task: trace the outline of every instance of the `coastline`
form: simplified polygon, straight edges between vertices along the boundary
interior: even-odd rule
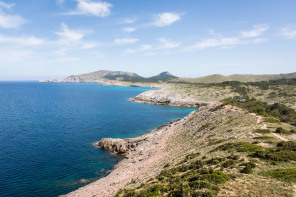
[[[146,134],[138,137],[123,139],[123,141],[136,144],[135,148],[131,146],[125,153],[125,158],[116,165],[109,175],[65,195],[61,197],[77,197],[86,196],[84,197],[92,196],[101,197],[114,196],[120,189],[124,188],[127,184],[140,177],[145,178],[145,174],[152,170],[156,174],[158,168],[160,168],[173,158],[173,152],[168,150],[168,142],[172,136],[179,132],[181,127],[196,113],[198,113],[197,109],[181,119],[177,120],[165,125],[162,125]],[[117,141],[122,139],[111,139],[111,141]],[[98,147],[99,142],[94,144]],[[109,149],[113,153],[117,153]]]
[[[168,153],[167,148],[169,138],[179,132],[181,127],[199,110],[195,110],[183,118],[178,120],[173,121],[166,125],[162,125],[146,134],[137,137],[124,139],[118,139],[106,138],[93,144],[96,146],[111,152],[113,154],[119,153],[125,155],[125,159],[116,164],[110,174],[96,181],[64,195],[60,195],[63,197],[94,196],[113,196],[121,189],[133,180],[145,175],[149,171],[160,168],[173,158],[174,153]],[[164,95],[159,95],[158,90],[149,90],[129,99],[131,101],[150,104],[167,105],[171,106],[192,107],[212,106],[216,104],[212,102],[200,102],[176,100],[171,100]],[[151,87],[151,85],[147,86],[129,84],[130,87]],[[118,84],[117,82],[116,86],[127,86],[127,84]],[[103,86],[111,86],[111,84],[102,83]],[[163,86],[158,86],[157,88],[163,88]]]

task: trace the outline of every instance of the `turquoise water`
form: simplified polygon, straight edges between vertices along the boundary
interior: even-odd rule
[[[104,137],[117,137],[122,138],[139,136],[160,125],[185,116],[195,109],[189,108],[173,107],[135,103],[128,100],[128,98],[150,89],[147,88],[123,87],[103,87],[98,84],[76,83],[48,83],[26,82],[0,82],[0,196],[56,196],[70,192],[86,184],[83,180],[91,182],[107,175],[112,168],[119,160],[107,152],[94,147],[92,143]]]

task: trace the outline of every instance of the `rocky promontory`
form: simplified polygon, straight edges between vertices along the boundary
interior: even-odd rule
[[[196,99],[192,97],[186,97],[183,93],[177,94],[171,90],[167,90],[164,88],[165,89],[157,90],[153,90],[144,92],[134,97],[131,97],[130,100],[136,102],[152,104],[165,105],[173,106],[188,107],[195,107],[206,106],[210,104],[214,104],[216,102],[203,101],[199,101]]]

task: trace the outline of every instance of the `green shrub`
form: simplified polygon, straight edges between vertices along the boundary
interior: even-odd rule
[[[286,133],[286,132],[282,127],[278,127],[275,132],[278,133]]]
[[[237,161],[231,159],[229,160],[228,160],[223,163],[222,164],[223,167],[226,168],[231,167],[237,163]]]
[[[189,160],[197,157],[201,154],[199,153],[192,153],[186,156],[186,160]]]
[[[200,179],[202,180],[206,180],[211,183],[217,184],[221,184],[226,182],[226,181],[230,180],[230,177],[222,172],[217,171],[215,172],[214,172],[210,174],[205,174],[201,175]]]
[[[279,142],[277,145],[277,150],[287,150],[296,151],[296,142],[294,141],[282,141],[284,142]]]
[[[255,157],[262,158],[262,159],[274,161],[288,161],[293,160],[291,161],[296,161],[296,142],[294,141],[288,141],[286,142],[282,142],[278,143],[276,148],[272,148],[261,151],[258,151],[252,155]]]
[[[250,162],[246,164],[245,163],[245,168],[244,168],[240,171],[241,173],[252,174],[253,172],[253,168],[257,167],[256,166],[256,164],[251,162]]]
[[[288,168],[284,169],[280,169],[265,171],[260,172],[260,174],[271,177],[287,182],[294,183],[296,183],[296,168]]]
[[[269,136],[258,136],[260,137],[255,137],[252,139],[261,140],[273,140],[276,138]]]
[[[271,131],[267,129],[257,129],[254,131],[255,133],[266,134],[271,133]]]
[[[273,123],[277,123],[281,122],[277,119],[272,117],[268,117],[264,118],[265,123],[266,122]]]
[[[249,112],[264,116],[268,116],[272,117],[277,118],[282,122],[285,122],[293,125],[296,121],[296,112],[294,109],[290,108],[283,104],[276,103],[271,105],[269,105],[265,102],[263,102],[254,98],[249,98],[249,97],[245,95],[242,97],[236,97],[224,99],[222,105],[228,105],[228,104],[240,107],[241,108],[248,110]]]
[[[235,150],[239,152],[254,152],[259,151],[263,149],[263,147],[245,142],[238,142],[234,143],[227,143],[218,147],[212,151],[213,153],[213,151],[222,150],[224,151],[229,150]]]

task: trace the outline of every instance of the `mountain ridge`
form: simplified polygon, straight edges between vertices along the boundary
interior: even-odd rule
[[[167,81],[165,82],[180,83],[202,83],[206,84],[211,83],[221,83],[227,81],[252,82],[268,81],[272,80],[287,79],[296,79],[296,72],[283,74],[284,73],[278,74],[262,74],[258,75],[248,74],[234,74],[226,76],[219,74],[214,74],[196,78],[180,78],[166,71],[154,76],[150,77],[143,77],[135,73],[131,72],[118,71],[102,70],[98,71],[76,75],[72,75],[63,79],[46,80],[42,80],[39,82],[87,82],[100,83],[108,81],[114,81],[137,82],[143,82],[147,83],[160,82]]]

